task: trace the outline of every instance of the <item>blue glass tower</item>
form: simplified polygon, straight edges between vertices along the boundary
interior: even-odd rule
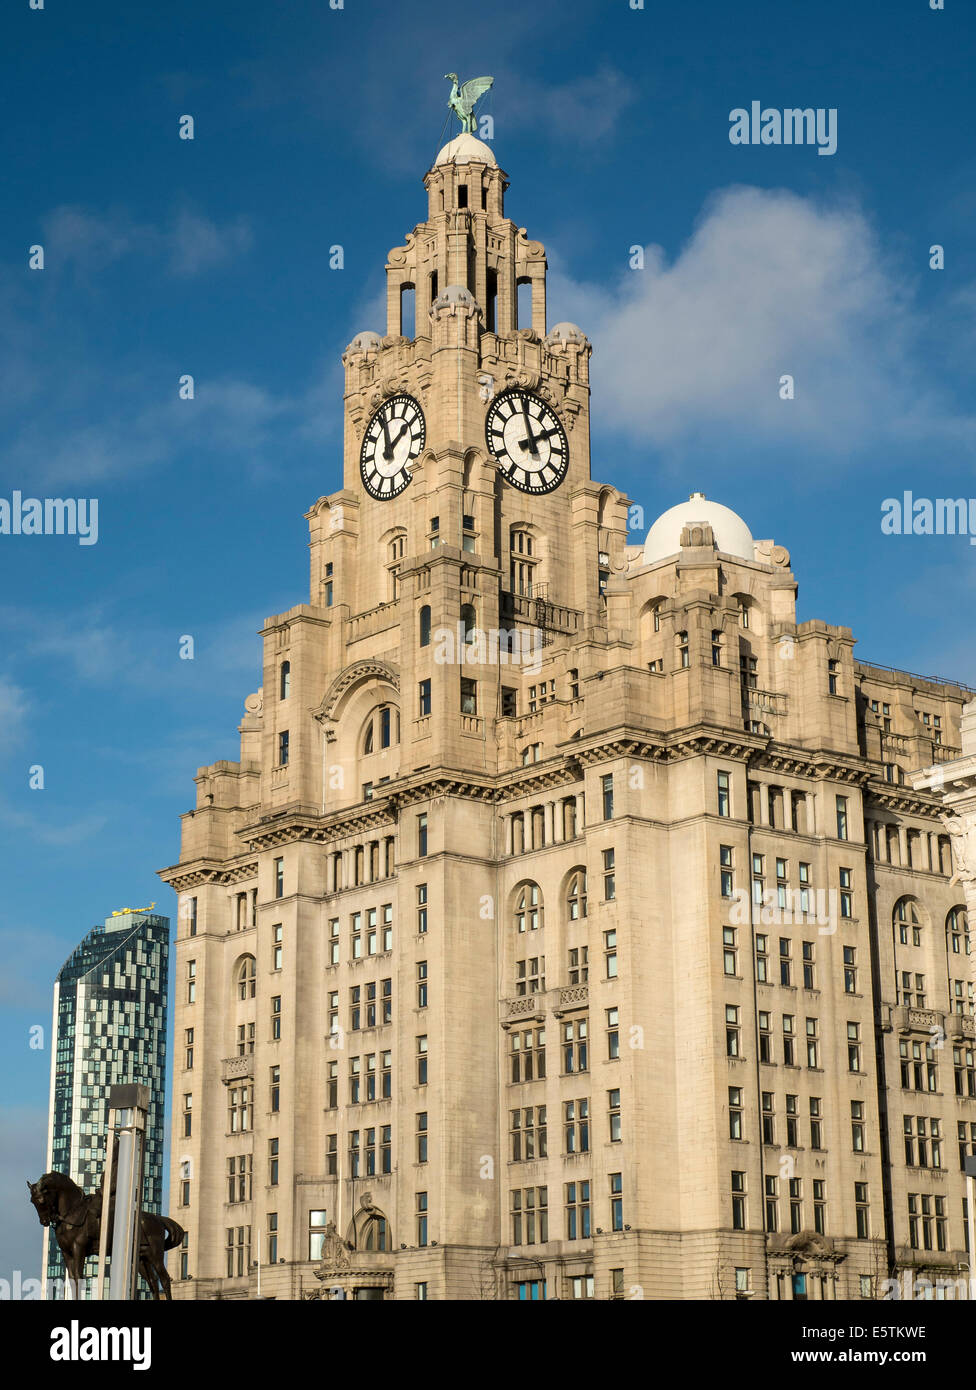
[[[158,1214],[161,1210],[163,1162],[169,920],[150,911],[126,909],[107,918],[87,934],[59,971],[54,988],[53,1044],[47,1169],[65,1172],[87,1193],[98,1185],[105,1159],[108,1091],[113,1085],[136,1082],[150,1087],[142,1207]],[[52,1282],[64,1278],[62,1255],[49,1231],[45,1230],[45,1296],[51,1296]],[[85,1296],[92,1292],[89,1278]]]

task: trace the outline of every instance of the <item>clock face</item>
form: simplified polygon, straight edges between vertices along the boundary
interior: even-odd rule
[[[418,402],[409,395],[401,394],[390,398],[373,415],[365,431],[361,451],[361,477],[367,492],[380,501],[395,497],[407,487],[412,477],[409,466],[423,450],[426,436],[425,418]]]
[[[501,395],[492,404],[486,417],[486,440],[489,451],[497,458],[500,471],[510,484],[526,493],[543,494],[555,490],[564,479],[568,468],[569,452],[565,429],[551,408],[537,396],[522,390],[513,390]]]

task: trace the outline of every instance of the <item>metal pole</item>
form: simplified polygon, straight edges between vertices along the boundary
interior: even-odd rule
[[[111,1087],[109,1099],[110,1108],[119,1112],[119,1144],[116,1180],[116,1197],[112,1241],[113,1253],[109,1297],[114,1300],[130,1301],[135,1298],[140,1230],[143,1147],[149,1101],[149,1087],[137,1084]]]
[[[117,1113],[110,1108],[108,1112],[108,1121],[106,1129],[106,1154],[102,1177],[103,1188],[98,1257],[98,1271],[96,1289],[96,1299],[104,1300],[106,1296],[106,1272],[112,1185],[114,1148],[114,1138],[118,1117]]]

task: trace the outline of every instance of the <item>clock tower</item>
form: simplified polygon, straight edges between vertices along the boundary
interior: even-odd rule
[[[529,623],[546,643],[556,630],[570,634],[602,617],[602,588],[614,558],[622,566],[626,534],[626,500],[589,481],[589,342],[574,324],[547,325],[545,251],[504,212],[508,181],[490,146],[465,131],[443,147],[426,177],[427,216],[387,258],[387,333],[359,332],[345,352],[344,488],[311,510],[311,597],[363,613],[401,599],[429,607],[432,629],[474,628],[493,637]],[[477,692],[477,717],[501,715],[501,682],[492,679]],[[401,653],[407,653],[417,632],[401,638]]]

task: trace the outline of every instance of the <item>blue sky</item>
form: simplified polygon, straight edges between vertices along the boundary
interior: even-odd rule
[[[865,658],[976,684],[976,653],[967,621],[976,593],[976,549],[959,537],[881,536],[881,501],[906,489],[925,497],[974,495],[973,361],[976,356],[976,161],[970,136],[976,22],[962,0],[934,13],[925,0],[659,4],[609,0],[461,6],[430,0],[267,3],[63,6],[50,0],[43,11],[7,7],[2,26],[8,116],[0,134],[5,174],[0,262],[0,495],[98,497],[99,541],[0,535],[0,842],[3,852],[0,1203],[18,1221],[0,1265],[34,1272],[38,1228],[21,1192],[42,1165],[50,1053],[27,1049],[28,1027],[49,1024],[51,978],[84,931],[114,908],[153,901],[175,918],[174,900],[153,874],[178,856],[178,814],[191,805],[196,767],[236,753],[243,698],[258,685],[262,619],[307,598],[306,508],[341,483],[341,351],[358,329],[380,329],[384,257],[424,215],[423,175],[445,134],[447,71],[493,74],[494,149],[511,182],[506,209],[550,254],[550,320],[576,320],[593,339],[593,472],[656,514],[698,488],[742,512],[754,534],[788,546],[800,584],[800,614],[851,626]],[[837,108],[838,151],[729,144],[729,111],[755,100],[767,107]],[[194,374],[196,400],[177,400],[181,374]],[[180,635],[195,636],[195,661],[179,661]],[[28,270],[28,247],[44,245],[44,271]],[[795,376],[796,400],[779,400],[779,377]],[[929,270],[929,246],[945,246],[945,270]],[[628,268],[631,246],[647,247],[644,271]],[[177,138],[181,115],[194,116],[195,140]],[[345,269],[329,270],[330,245],[345,247]],[[44,790],[28,789],[32,764],[44,766]]]

